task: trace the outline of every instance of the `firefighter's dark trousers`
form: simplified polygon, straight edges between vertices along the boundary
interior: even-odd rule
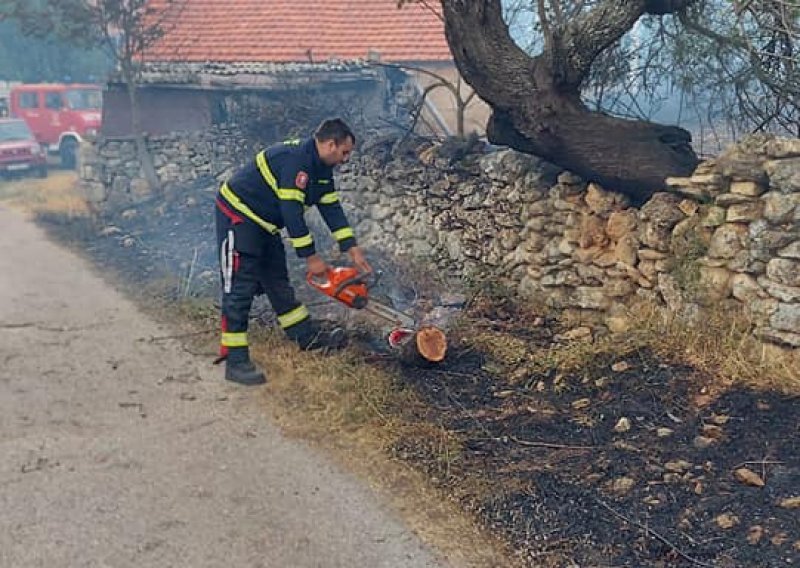
[[[285,250],[279,234],[271,234],[219,201],[216,208],[216,223],[221,275],[222,293],[221,309],[222,315],[222,327],[220,355],[232,362],[246,361],[249,357],[247,330],[249,315],[254,297],[262,293],[266,294],[277,316],[279,324],[290,339],[300,342],[312,331],[309,313],[306,307],[296,299],[294,290],[289,281]]]

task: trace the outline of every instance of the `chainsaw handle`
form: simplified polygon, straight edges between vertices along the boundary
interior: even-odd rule
[[[312,272],[308,271],[306,275],[306,280],[309,285],[316,288],[320,288],[332,280],[332,275],[333,269],[329,267],[324,275],[316,275]]]
[[[379,282],[383,272],[378,271],[370,273],[359,273],[338,283],[331,295],[334,297],[338,296],[346,287],[356,284],[365,284],[368,289],[374,287]],[[315,288],[322,290],[335,280],[335,276],[336,268],[329,267],[324,276],[317,276],[310,272],[307,273],[306,278],[308,284]]]
[[[362,283],[366,285],[368,290],[374,288],[379,282],[383,275],[383,271],[361,272],[356,276],[342,282],[336,289],[336,293],[338,293],[347,286],[351,284],[360,284]]]

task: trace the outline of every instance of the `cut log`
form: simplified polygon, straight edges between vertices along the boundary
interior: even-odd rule
[[[419,329],[409,338],[401,344],[399,357],[402,362],[409,365],[422,366],[439,363],[444,360],[447,349],[447,341],[444,332],[440,329],[433,326],[427,326]]]

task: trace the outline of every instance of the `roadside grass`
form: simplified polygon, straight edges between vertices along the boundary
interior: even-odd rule
[[[0,200],[13,208],[24,212],[30,215],[62,215],[68,218],[89,215],[90,211],[85,200],[77,188],[77,177],[74,171],[51,169],[47,178],[37,178],[29,177],[0,181]]]
[[[757,390],[772,390],[789,395],[800,394],[800,351],[782,348],[760,342],[751,334],[754,324],[745,307],[722,302],[703,307],[702,314],[691,324],[673,316],[661,314],[652,306],[645,304],[633,308],[633,317],[640,322],[640,328],[632,335],[640,337],[639,341],[647,341],[653,348],[667,356],[686,362],[720,379],[722,385],[738,385]]]
[[[439,489],[434,487],[428,473],[415,469],[397,453],[397,447],[412,442],[417,449],[424,445],[428,452],[437,456],[445,472],[449,461],[456,458],[460,445],[455,435],[440,426],[409,417],[424,414],[424,405],[414,392],[388,373],[365,363],[358,355],[348,351],[334,354],[303,353],[281,337],[279,332],[256,328],[252,342],[253,357],[267,372],[269,383],[262,393],[264,403],[286,434],[312,443],[323,450],[344,467],[369,481],[370,485],[401,514],[410,527],[444,554],[454,565],[477,567],[514,566],[511,551],[481,528]]]
[[[646,347],[667,360],[691,365],[717,380],[716,388],[724,388],[736,385],[758,390],[772,390],[789,395],[800,395],[800,352],[765,344],[751,334],[754,325],[745,308],[720,302],[705,307],[694,323],[665,312],[656,306],[643,301],[628,308],[628,317],[637,323],[636,327],[624,333],[602,336],[591,341],[577,341],[554,345],[538,346],[523,342],[515,337],[503,338],[501,332],[479,333],[470,341],[493,354],[493,362],[506,365],[507,371],[523,363],[532,374],[552,371],[564,373],[575,372],[625,357]]]

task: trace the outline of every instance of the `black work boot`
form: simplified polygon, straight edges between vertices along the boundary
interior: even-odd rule
[[[324,329],[316,323],[310,322],[306,324],[304,321],[304,324],[300,324],[301,329],[295,330],[295,333],[289,334],[289,337],[295,341],[303,351],[308,351],[317,350],[330,351],[343,349],[347,343],[347,339],[344,329],[337,327],[328,329]]]
[[[256,367],[250,359],[247,349],[242,350],[238,349],[231,349],[226,359],[225,378],[226,380],[247,386],[251,386],[260,385],[266,383],[266,378],[263,372]]]

